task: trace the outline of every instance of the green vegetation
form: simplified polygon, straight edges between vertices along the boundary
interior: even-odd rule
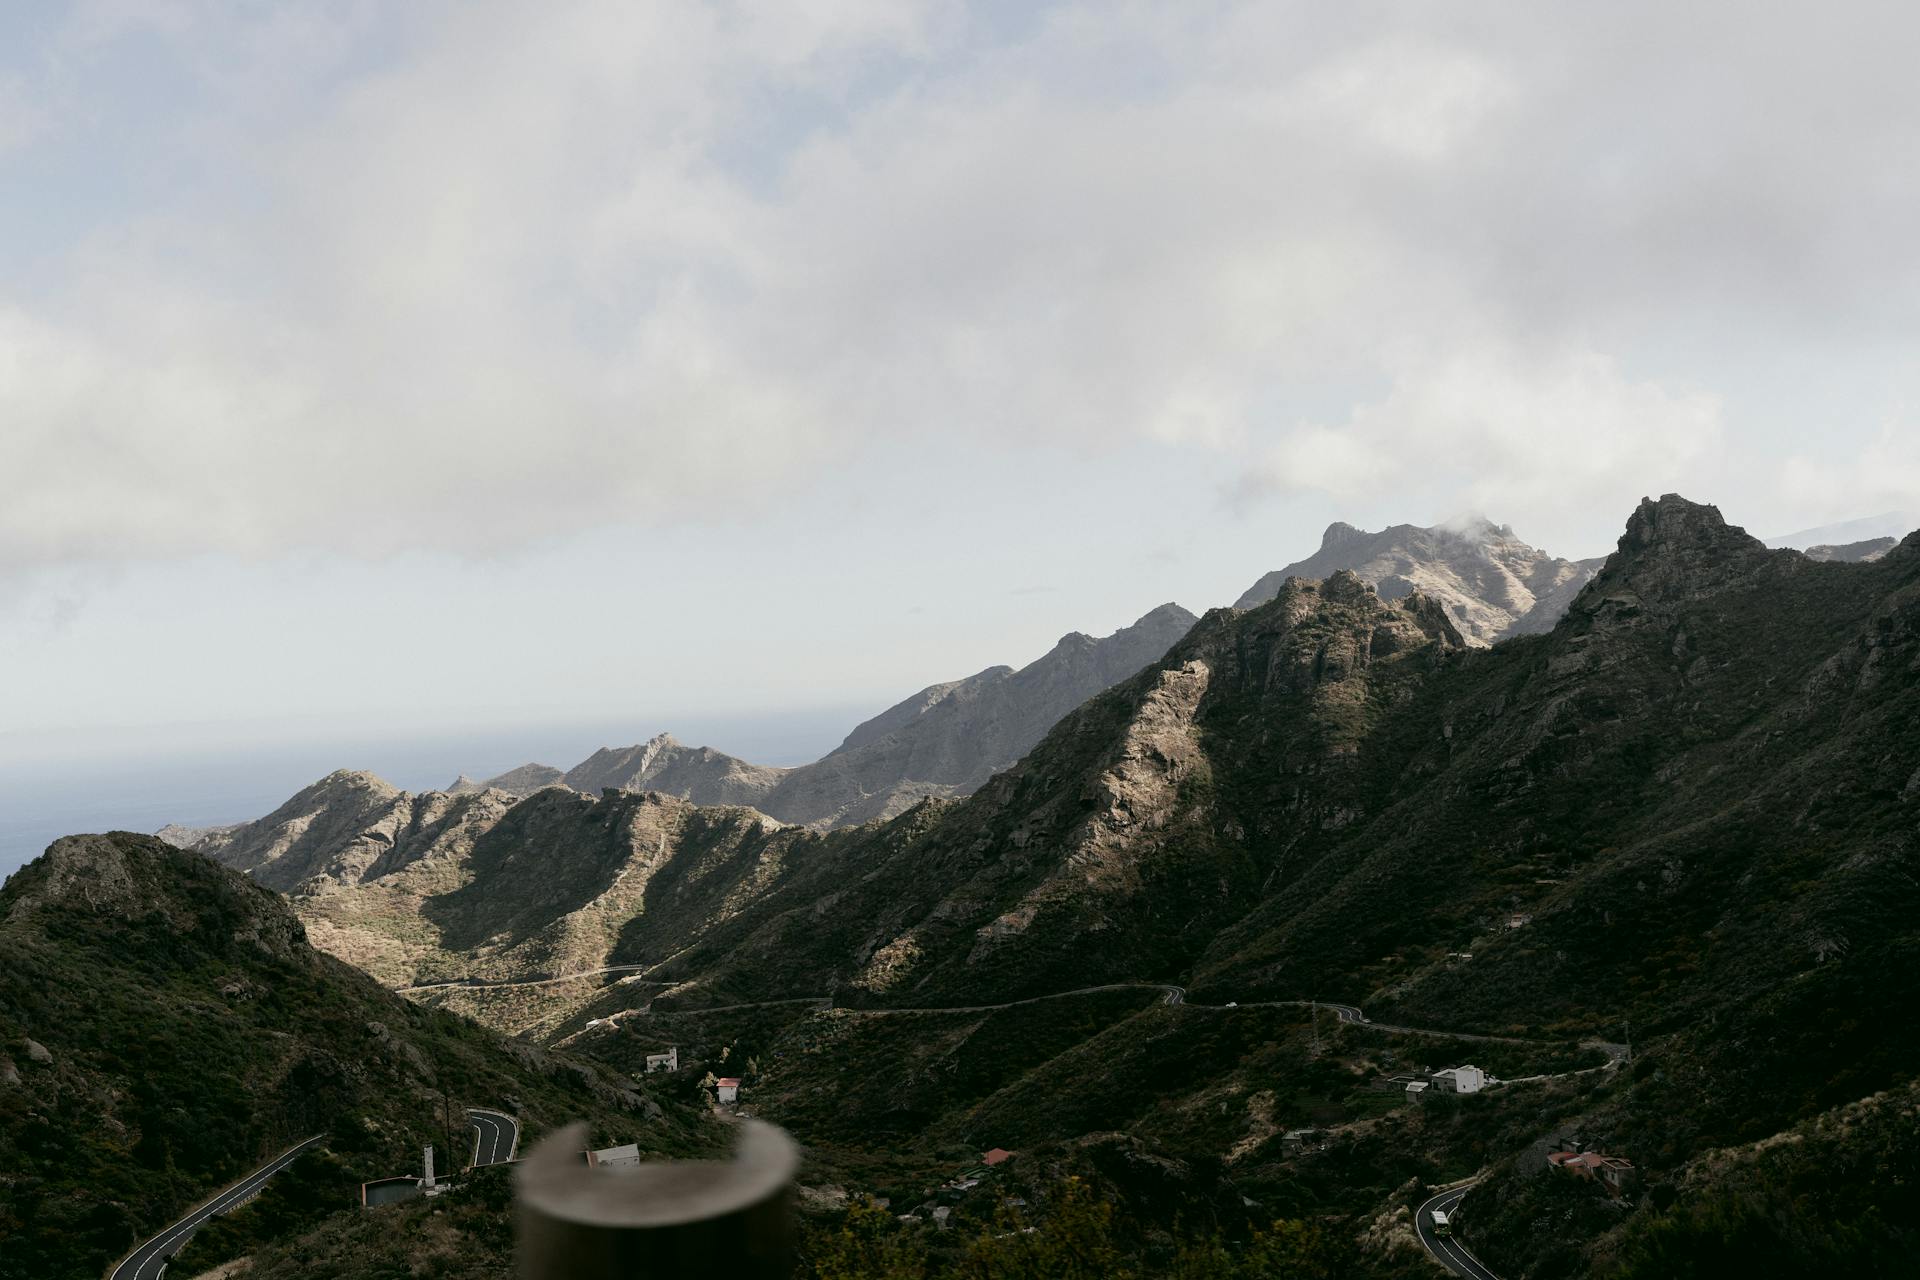
[[[455,1150],[464,1150],[463,1106],[488,1105],[516,1110],[531,1130],[577,1118],[589,1119],[598,1135],[668,1152],[700,1151],[712,1140],[698,1111],[582,1063],[518,1046],[463,1018],[410,1005],[339,961],[312,951],[282,899],[207,860],[144,837],[119,835],[65,839],[0,890],[0,1198],[0,1278],[97,1277],[106,1264],[200,1199],[310,1134],[327,1134],[323,1154],[306,1156],[290,1177],[344,1210],[343,1192],[360,1181],[412,1171],[426,1142],[448,1148],[443,1119],[452,1107]],[[297,1202],[263,1200],[264,1220]]]
[[[1910,1252],[1912,1099],[1920,1026],[1906,1017],[1920,956],[1920,542],[1870,564],[1819,564],[1759,547],[1692,504],[1667,499],[1637,511],[1618,554],[1553,633],[1470,653],[1429,600],[1383,602],[1348,576],[1290,586],[1261,609],[1212,613],[1158,665],[1089,702],[967,802],[920,805],[894,822],[818,836],[657,797],[537,797],[514,809],[409,917],[406,891],[302,904],[312,920],[507,973],[583,959],[657,963],[650,983],[454,996],[505,1025],[567,1035],[630,1078],[650,1048],[678,1044],[685,1069],[647,1085],[663,1145],[697,1141],[701,1075],[743,1074],[747,1107],[796,1133],[813,1204],[872,1194],[893,1202],[816,1224],[807,1252],[816,1275],[1228,1274],[1253,1265],[1315,1273],[1306,1241],[1336,1241],[1342,1271],[1408,1272],[1407,1213],[1427,1185],[1492,1172],[1462,1205],[1461,1234],[1506,1276],[1711,1274],[1716,1254],[1763,1274],[1885,1271]],[[8,1227],[114,1240],[309,1125],[353,1118],[334,1154],[404,1152],[431,1131],[436,1090],[559,1119],[583,1090],[614,1117],[634,1091],[620,1079],[584,1078],[445,1013],[394,1005],[291,946],[290,922],[229,887],[148,907],[102,864],[22,914],[61,874],[46,868],[7,890],[5,1035],[52,1045],[55,1063],[18,1062],[24,1086],[0,1095],[4,1134],[33,1176]],[[1376,1072],[1462,1063],[1543,1081],[1414,1104],[1367,1087]],[[1619,1199],[1545,1167],[1546,1144],[1574,1136],[1635,1164],[1643,1189]],[[1308,1022],[1306,1009],[1256,1004],[1311,997],[1361,1004],[1380,1022],[1523,1039],[1487,1041]],[[389,1268],[410,1255],[331,1218],[302,1234]],[[1184,983],[1197,1003],[1165,1007],[1146,989],[960,1011],[1108,983]],[[1607,1071],[1583,1041],[1623,1039],[1632,1023],[1635,1060]],[[206,1060],[232,1066],[197,1089],[146,1087],[147,1063],[175,1086]],[[47,1083],[69,1061],[110,1082],[65,1093]],[[837,1008],[725,1009],[733,1003],[818,995]],[[488,1239],[479,1209],[446,1207],[460,1240]],[[1020,1153],[984,1178],[966,1177],[991,1145]],[[395,1219],[436,1231],[433,1209],[407,1205]],[[585,1020],[648,1005],[610,1029]]]
[[[290,1234],[283,1223],[254,1219],[256,1204],[231,1214],[237,1237],[229,1240],[195,1238],[172,1273],[191,1277],[201,1268],[243,1253],[248,1263],[235,1279],[260,1280],[297,1276],[304,1280],[514,1280],[511,1170],[501,1167],[476,1170],[462,1177],[456,1189],[431,1200],[419,1199],[380,1209],[330,1215],[302,1233]]]
[[[1234,1242],[1218,1236],[1170,1240],[1145,1257],[1112,1203],[1099,1197],[1087,1184],[1071,1178],[1059,1183],[1044,1211],[1031,1214],[1021,1206],[1005,1206],[990,1220],[967,1232],[939,1233],[922,1224],[903,1225],[868,1201],[850,1207],[840,1222],[811,1229],[804,1238],[802,1275],[815,1280],[1131,1280],[1147,1276],[1184,1280],[1328,1280],[1353,1274],[1354,1252],[1326,1230],[1297,1221],[1276,1222]]]

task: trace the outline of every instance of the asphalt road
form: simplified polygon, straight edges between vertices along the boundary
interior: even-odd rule
[[[519,1138],[519,1127],[516,1120],[502,1112],[483,1109],[469,1108],[470,1126],[476,1134],[472,1167],[481,1167],[512,1162],[516,1157]]]
[[[1452,1215],[1472,1185],[1440,1192],[1420,1205],[1415,1212],[1416,1231],[1422,1244],[1433,1257],[1451,1272],[1468,1280],[1498,1280],[1495,1274],[1474,1257],[1457,1235],[1443,1237],[1434,1234],[1431,1213],[1436,1209]]]
[[[321,1139],[318,1135],[299,1144],[197,1208],[171,1227],[144,1243],[111,1272],[108,1280],[156,1280],[163,1275],[170,1260],[205,1222],[242,1204],[260,1192],[268,1181]]]
[[[653,965],[629,964],[611,966],[544,978],[509,981],[497,981],[477,979],[463,979],[395,988],[402,992],[450,989],[485,989],[530,987],[561,984],[579,979],[613,973],[630,973],[650,969]]]

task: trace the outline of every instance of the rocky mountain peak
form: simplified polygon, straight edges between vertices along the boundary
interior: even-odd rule
[[[1516,538],[1511,528],[1474,513],[1428,528],[1402,524],[1371,533],[1340,521],[1327,527],[1320,549],[1312,556],[1262,576],[1237,602],[1236,607],[1247,610],[1275,597],[1288,577],[1324,582],[1343,569],[1372,585],[1384,599],[1399,599],[1419,591],[1439,602],[1468,644],[1488,645],[1509,636],[1550,630],[1599,562],[1572,562],[1545,553]]]
[[[1658,499],[1644,498],[1629,519],[1618,547],[1627,556],[1681,555],[1700,552],[1734,555],[1765,551],[1764,544],[1738,527],[1729,524],[1716,506],[1692,502],[1678,494],[1668,493]]]
[[[1650,618],[1663,620],[1678,605],[1711,596],[1747,580],[1770,564],[1808,564],[1797,551],[1769,551],[1760,540],[1729,524],[1715,506],[1691,502],[1679,494],[1666,494],[1657,500],[1644,498],[1629,519],[1615,552],[1580,594],[1569,612],[1601,627],[1635,625]]]
[[[15,924],[45,912],[166,921],[166,926],[215,955],[240,945],[285,959],[305,945],[305,931],[281,897],[226,875],[206,859],[153,837],[124,832],[63,836],[6,884],[6,921]]]
[[[326,795],[341,795],[358,792],[381,798],[393,797],[402,794],[399,789],[372,772],[364,770],[341,769],[330,773],[300,793],[301,797],[318,797]]]
[[[1167,602],[1149,611],[1125,630],[1130,631],[1136,628],[1158,629],[1169,626],[1191,628],[1198,619],[1192,612],[1173,602]]]
[[[1341,521],[1336,521],[1329,524],[1323,534],[1321,549],[1325,551],[1368,536],[1363,531],[1352,525]]]

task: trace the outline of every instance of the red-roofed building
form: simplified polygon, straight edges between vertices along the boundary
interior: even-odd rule
[[[1629,1189],[1637,1175],[1635,1168],[1628,1160],[1595,1152],[1554,1151],[1548,1154],[1547,1158],[1550,1166],[1561,1171],[1595,1180],[1605,1187],[1610,1195],[1617,1196]]]
[[[981,1161],[988,1167],[996,1166],[1012,1157],[1016,1153],[997,1147],[984,1153]]]
[[[737,1102],[741,1082],[740,1078],[723,1078],[716,1081],[717,1099],[720,1104],[732,1104]]]

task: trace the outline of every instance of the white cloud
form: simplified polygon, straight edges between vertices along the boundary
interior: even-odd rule
[[[1810,510],[1856,510],[1862,517],[1896,509],[1920,513],[1920,434],[1910,412],[1902,422],[1885,424],[1857,451],[1818,453],[1798,452],[1785,459],[1780,466],[1781,486],[1786,493]]]
[[[1441,486],[1507,520],[1570,483],[1609,505],[1710,463],[1723,387],[1645,373],[1632,363],[1651,326],[1686,325],[1773,343],[1895,326],[1918,278],[1907,229],[1920,215],[1920,178],[1885,162],[1920,123],[1890,15],[1844,8],[1818,26],[1755,16],[1675,24],[1666,6],[1394,7],[1373,15],[1310,5],[1057,6],[1009,41],[965,7],[837,0],[757,8],[663,4],[431,5],[238,19],[227,6],[95,4],[58,53],[68,102],[103,99],[116,41],[158,41],[199,95],[153,125],[181,174],[155,201],[85,231],[0,285],[0,440],[23,483],[0,509],[0,567],[319,546],[375,556],[418,547],[485,553],[612,523],[729,517],[885,442],[1096,449],[1152,438],[1245,459],[1270,489]],[[1332,412],[1317,403],[1328,386],[1369,389]]]
[[[1356,502],[1378,493],[1435,488],[1532,529],[1563,527],[1555,509],[1571,503],[1625,512],[1637,496],[1680,486],[1724,439],[1721,404],[1712,394],[1627,379],[1610,359],[1592,351],[1469,350],[1398,371],[1390,394],[1360,407],[1339,424],[1305,424],[1285,434],[1248,473],[1239,496],[1319,490]]]
[[[43,132],[47,125],[45,112],[32,101],[28,88],[21,76],[0,74],[0,155],[30,142]]]

